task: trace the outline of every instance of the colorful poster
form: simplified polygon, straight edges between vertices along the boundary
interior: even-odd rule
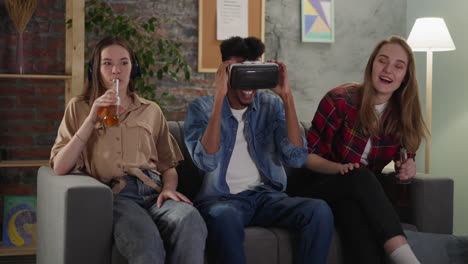
[[[302,0],[302,42],[334,42],[334,13],[333,6],[334,0]]]
[[[36,216],[37,201],[35,196],[4,196],[4,205],[2,246],[22,246],[34,244],[36,243],[36,225],[37,221]]]

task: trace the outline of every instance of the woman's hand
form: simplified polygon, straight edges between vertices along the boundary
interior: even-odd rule
[[[307,158],[306,163],[302,166],[313,171],[324,174],[341,174],[343,175],[355,169],[360,167],[360,163],[349,163],[343,164],[331,161],[311,152]]]
[[[413,159],[409,157],[405,162],[397,161],[395,163],[395,169],[397,173],[396,176],[399,179],[403,181],[408,180],[412,178],[416,175],[416,165]]]
[[[185,196],[181,193],[176,191],[170,190],[166,190],[162,189],[164,190],[159,194],[157,201],[157,205],[159,209],[167,199],[171,199],[175,201],[182,201],[187,203],[191,205],[193,205],[193,203]]]
[[[345,164],[339,164],[339,172],[342,176],[343,175],[355,169],[360,167],[359,163],[349,163]]]
[[[108,89],[103,95],[95,100],[92,106],[89,114],[88,117],[93,123],[94,124],[103,119],[106,113],[105,112],[103,108],[112,105],[116,105],[117,101],[116,91],[112,89]]]

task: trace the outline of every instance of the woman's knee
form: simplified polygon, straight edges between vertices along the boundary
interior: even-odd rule
[[[195,207],[191,205],[184,202],[178,202],[174,201],[170,200],[172,201],[165,201],[168,202],[172,202],[171,206],[172,208],[171,213],[170,211],[169,216],[173,221],[183,223],[192,223],[190,222],[197,223],[201,223],[203,220],[198,211]]]
[[[344,175],[344,179],[348,180],[348,184],[349,184],[356,187],[373,185],[378,184],[379,184],[378,180],[376,176],[372,171],[367,168],[357,168],[352,171],[346,175]]]
[[[180,229],[197,230],[197,233],[204,237],[207,235],[207,231],[205,222],[196,208],[193,206],[184,202],[178,202],[170,200],[171,201],[165,201],[170,203],[171,208],[172,209],[165,214],[164,219],[168,226],[172,226],[176,229]],[[189,233],[194,233],[193,231]]]
[[[126,257],[130,259],[137,258],[151,259],[156,258],[160,258],[164,259],[165,252],[164,248],[164,244],[156,226],[152,221],[150,225],[146,223],[147,221],[140,222],[136,221],[127,221],[122,219],[114,224],[114,240],[119,251]],[[155,252],[153,253],[147,253],[149,252]]]
[[[179,225],[182,226],[189,228],[187,229],[195,230],[205,239],[206,239],[207,233],[207,228],[204,220],[197,209],[194,207],[190,205],[186,204],[186,208],[179,221]]]
[[[123,239],[136,238],[140,236],[159,237],[159,233],[153,221],[150,216],[145,210],[135,203],[133,201],[121,199],[122,200],[116,199],[114,202],[113,216],[114,216],[113,222],[114,236],[120,237]]]

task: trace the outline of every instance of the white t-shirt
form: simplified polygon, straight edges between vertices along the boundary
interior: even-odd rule
[[[261,184],[261,179],[259,171],[251,157],[248,151],[248,147],[244,132],[244,122],[243,115],[247,109],[237,110],[230,108],[234,116],[238,121],[238,126],[235,143],[231,158],[226,173],[226,181],[232,194],[238,193],[254,187]]]
[[[368,163],[367,158],[370,152],[372,146],[371,139],[369,138],[366,145],[362,155],[360,163],[368,165]],[[376,105],[374,106],[379,120],[387,105],[387,103],[383,103],[383,104]]]

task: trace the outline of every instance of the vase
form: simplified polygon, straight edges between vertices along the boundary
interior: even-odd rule
[[[22,33],[18,33],[17,45],[16,52],[16,59],[17,73],[22,74],[24,73],[24,63],[23,44],[23,35]]]

